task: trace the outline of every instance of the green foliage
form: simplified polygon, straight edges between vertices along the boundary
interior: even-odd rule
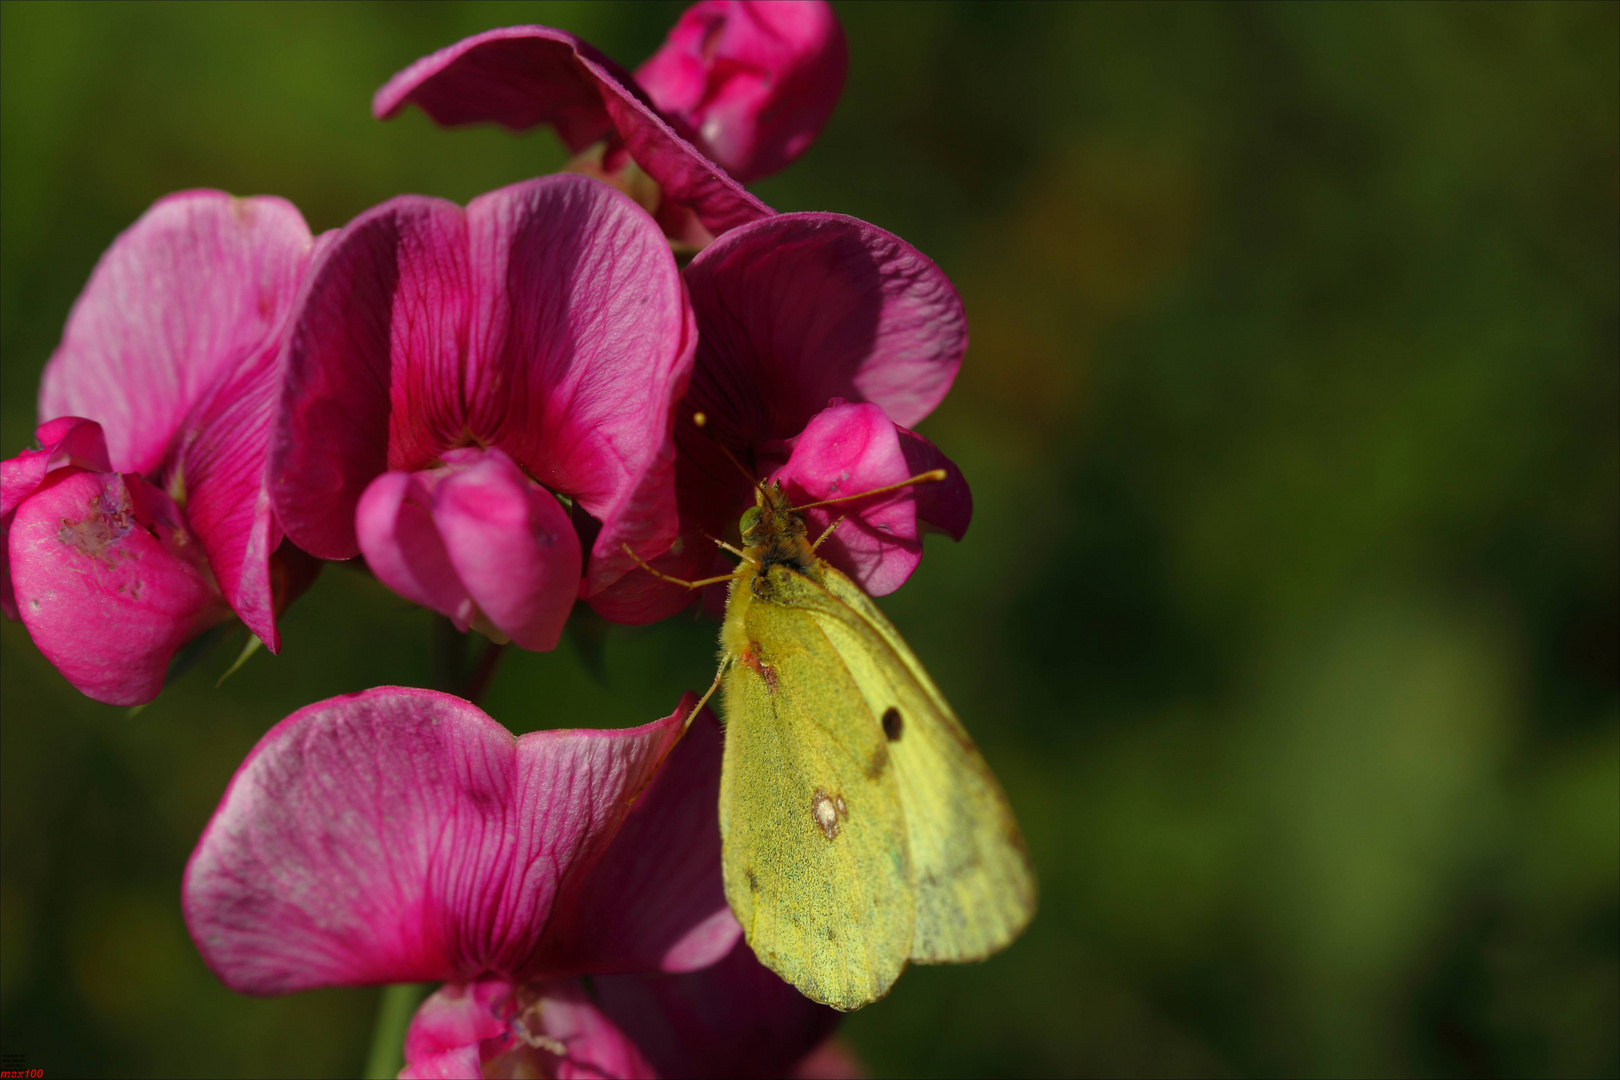
[[[1620,217],[1616,5],[997,6],[849,5],[850,87],[819,145],[758,193],[777,208],[843,210],[897,231],[937,259],[963,290],[975,340],[956,392],[924,427],[974,483],[978,515],[963,544],[932,539],[920,573],[885,606],[1006,783],[1042,879],[1042,908],[1024,939],[987,965],[910,970],[889,998],[847,1019],[843,1032],[875,1074],[1615,1074],[1620,1071],[1620,581]],[[378,991],[333,991],[265,1002],[229,994],[207,973],[186,935],[176,900],[185,857],[241,758],[268,727],[302,704],[376,684],[429,682],[432,619],[353,570],[333,566],[285,617],[285,652],[255,658],[216,690],[234,649],[216,650],[135,718],[79,698],[39,656],[18,624],[0,627],[0,1044],[53,1074],[354,1074],[364,1062]],[[290,197],[321,230],[403,190],[461,199],[562,163],[550,135],[436,130],[416,111],[386,125],[369,119],[369,95],[397,68],[472,31],[529,20],[569,28],[631,66],[653,50],[678,5],[5,5],[0,21],[0,452],[29,444],[34,388],[74,296],[111,238],[162,193],[198,185]],[[594,676],[573,647],[541,656],[508,649],[485,704],[511,728],[643,724],[712,677],[715,623],[679,619],[645,630],[591,627]]]

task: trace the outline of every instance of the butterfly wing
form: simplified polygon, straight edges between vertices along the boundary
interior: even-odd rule
[[[895,777],[885,766],[889,751],[848,667],[796,595],[816,587],[794,571],[779,567],[770,572],[774,603],[756,599],[745,583],[733,590],[722,640],[732,659],[721,684],[726,725],[720,804],[724,877],[727,899],[758,959],[813,999],[849,1011],[886,994],[911,955],[915,918],[903,812]]]
[[[898,632],[864,592],[836,569],[823,567],[824,601],[807,594],[805,609],[846,664],[886,745],[904,814],[915,893],[916,926],[910,957],[923,964],[980,960],[1008,945],[1025,928],[1036,907],[1036,884],[1018,826],[1002,790],[968,734]]]

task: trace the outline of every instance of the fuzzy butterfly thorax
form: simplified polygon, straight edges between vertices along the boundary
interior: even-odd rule
[[[756,486],[756,505],[744,513],[740,523],[740,531],[747,555],[758,568],[753,577],[756,592],[772,567],[783,566],[815,576],[813,572],[821,563],[807,537],[807,527],[801,515],[795,511],[779,483]]]

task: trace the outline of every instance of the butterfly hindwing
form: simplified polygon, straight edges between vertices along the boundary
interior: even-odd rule
[[[962,962],[982,959],[1011,943],[1032,917],[1036,900],[1035,881],[1014,816],[997,782],[967,733],[897,631],[865,593],[835,569],[824,567],[821,576],[827,602],[811,602],[807,609],[848,668],[866,704],[871,724],[885,740],[905,817],[917,922],[910,957],[922,963]]]

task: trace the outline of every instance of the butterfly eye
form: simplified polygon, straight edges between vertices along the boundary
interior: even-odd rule
[[[881,721],[886,738],[891,742],[897,741],[901,738],[903,725],[899,710],[892,706],[885,710],[882,716]]]
[[[752,544],[755,540],[750,536],[759,529],[762,518],[762,511],[760,507],[754,506],[745,511],[740,522],[740,531],[745,544]]]

